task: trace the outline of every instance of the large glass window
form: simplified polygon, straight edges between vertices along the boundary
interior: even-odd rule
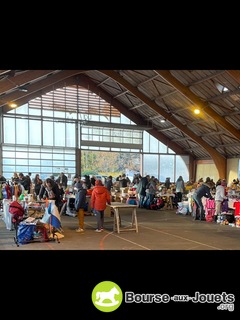
[[[182,176],[184,181],[186,182],[190,180],[189,177],[189,157],[187,156],[176,156],[176,178],[179,178],[177,177]]]
[[[66,145],[65,136],[65,123],[59,122],[55,123],[54,124],[54,146],[64,146]]]
[[[153,153],[158,153],[158,151],[159,141],[154,137],[150,135],[149,136],[149,144],[150,152]]]
[[[44,121],[43,124],[43,145],[48,146],[52,146],[54,145],[53,141],[54,143],[53,128],[53,122],[48,121]]]
[[[2,160],[2,170],[5,177],[10,178],[14,172],[33,173],[39,173],[42,178],[47,177],[52,174],[56,176],[63,170],[70,178],[79,170],[90,171],[98,174],[100,170],[102,174],[119,173],[125,173],[131,175],[138,172],[143,175],[152,175],[164,182],[166,177],[170,177],[174,182],[181,174],[185,181],[189,180],[189,158],[176,156],[174,152],[147,132],[138,128],[135,124],[116,109],[100,97],[86,89],[79,86],[75,85],[54,90],[32,100],[22,106],[3,115]],[[79,154],[82,160],[79,161]],[[88,156],[84,158],[86,152]]]
[[[10,147],[4,146],[2,148],[2,156],[3,168],[4,176],[8,179],[12,178],[13,172],[22,172],[25,174],[29,172],[33,174],[39,173],[42,179],[46,178],[53,174],[53,175],[58,176],[60,172],[64,172],[69,174],[71,178],[76,172],[75,149],[54,149],[50,148],[48,149],[37,147],[26,148],[18,146],[13,146],[11,147],[13,151],[9,151]]]
[[[4,143],[14,143],[16,142],[15,129],[16,128],[15,123],[15,118],[4,118],[3,121],[3,139]]]
[[[146,176],[147,174],[151,176],[158,178],[158,173],[159,171],[158,166],[159,156],[154,154],[153,155],[149,154],[145,154],[143,158],[143,175]]]
[[[29,144],[32,145],[41,145],[42,135],[41,125],[41,121],[39,120],[29,120],[29,133],[30,131],[29,138]]]
[[[27,145],[29,142],[28,124],[28,120],[27,119],[23,119],[19,118],[21,119],[16,119],[16,144],[23,144]]]
[[[69,147],[73,148],[76,147],[76,124],[74,123],[66,123],[66,146]]]
[[[173,182],[175,182],[176,178],[174,172],[174,164],[175,156],[171,155],[160,155],[160,181],[163,182],[166,180],[166,177],[170,177],[170,181]]]

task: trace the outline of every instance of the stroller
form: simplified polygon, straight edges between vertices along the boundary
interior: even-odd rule
[[[9,214],[10,212],[12,216],[11,221],[12,219],[12,225],[13,225],[15,230],[17,230],[18,226],[20,223],[24,218],[25,210],[21,205],[21,204],[16,201],[12,201],[9,205]]]
[[[12,216],[11,220],[13,225],[16,232],[16,234],[14,238],[15,243],[19,246],[19,243],[26,243],[32,240],[33,237],[32,237],[34,230],[33,231],[34,226],[32,225],[31,224],[31,228],[25,227],[25,231],[20,231],[22,224],[24,220],[25,209],[21,206],[21,204],[16,201],[12,201],[9,205],[9,212]]]
[[[21,244],[26,244],[32,242],[38,242],[49,241],[48,233],[46,229],[43,224],[39,224],[33,221],[36,219],[30,217],[26,218],[24,217],[25,211],[25,210],[21,205],[21,204],[16,201],[12,201],[9,205],[9,212],[11,213],[12,217],[12,223],[16,232],[14,239],[14,241],[18,247],[20,243]]]

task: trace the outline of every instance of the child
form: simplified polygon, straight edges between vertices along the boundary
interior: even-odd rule
[[[79,182],[75,184],[75,188],[77,189],[77,192],[75,196],[75,201],[74,205],[77,213],[79,225],[79,228],[75,231],[78,232],[83,233],[84,231],[84,209],[86,201],[86,196],[87,192],[86,185]]]
[[[104,210],[106,209],[106,205],[108,202],[109,206],[111,204],[110,199],[110,194],[106,187],[102,184],[102,181],[97,179],[95,183],[95,187],[93,189],[91,199],[91,206],[95,213],[97,218],[97,227],[96,232],[101,232],[103,231],[104,217]]]

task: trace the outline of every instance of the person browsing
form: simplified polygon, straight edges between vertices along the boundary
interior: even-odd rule
[[[204,183],[202,183],[202,185],[197,188],[192,197],[196,205],[196,213],[194,217],[194,220],[200,220],[205,221],[205,211],[203,206],[202,199],[204,197],[211,199],[213,199],[211,192],[212,186],[212,184],[209,177],[208,177]]]
[[[101,180],[96,180],[95,185],[92,192],[91,201],[91,206],[94,211],[95,214],[97,219],[97,227],[96,232],[101,232],[103,231],[104,219],[104,211],[106,208],[107,204],[111,204],[110,198],[110,194],[106,187],[103,185]]]
[[[74,188],[75,190],[76,188],[77,192],[75,196],[75,200],[74,204],[77,214],[78,218],[79,228],[76,229],[76,232],[83,233],[84,231],[84,209],[86,202],[87,188],[86,184],[85,184],[78,182],[77,182]]]

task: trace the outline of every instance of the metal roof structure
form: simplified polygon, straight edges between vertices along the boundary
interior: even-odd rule
[[[213,159],[217,166],[221,166],[226,163],[226,159],[240,157],[240,70],[0,70],[0,106],[4,114],[10,110],[9,103],[13,101],[21,105],[54,89],[66,86],[77,85],[83,86],[98,95],[117,109],[137,125],[142,126],[153,136],[166,145],[179,155],[189,155],[195,160]],[[197,108],[201,112],[197,115],[193,112]]]

